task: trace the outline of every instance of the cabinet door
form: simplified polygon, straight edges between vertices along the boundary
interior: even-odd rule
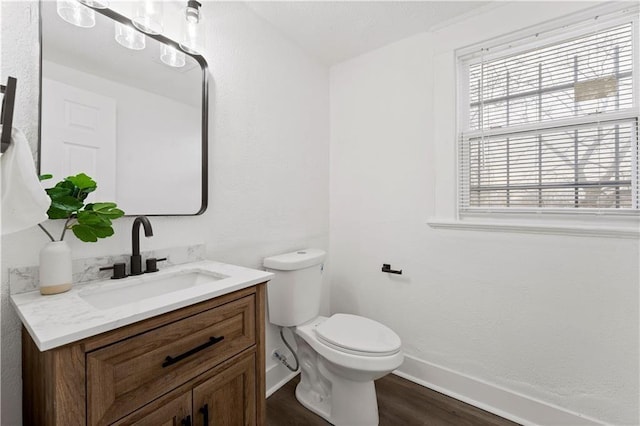
[[[194,426],[254,426],[256,422],[256,363],[255,354],[251,353],[231,366],[219,372],[213,377],[193,388],[193,408]]]
[[[192,426],[192,420],[191,414],[192,404],[192,390],[184,391],[174,391],[129,415],[113,424],[113,426],[135,425],[136,426]]]

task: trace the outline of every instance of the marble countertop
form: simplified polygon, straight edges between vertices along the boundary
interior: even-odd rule
[[[68,292],[56,295],[44,296],[37,291],[12,295],[11,300],[22,322],[41,351],[48,350],[149,318],[258,284],[269,280],[274,275],[268,272],[206,260],[167,267],[156,273],[127,278],[120,280],[107,280],[91,282],[73,288]],[[158,279],[165,278],[188,271],[199,271],[208,272],[226,277],[214,281],[201,284],[132,302],[126,302],[110,308],[97,308],[86,300],[82,295],[91,294],[99,294],[115,286],[124,286],[128,283],[134,285],[142,279]]]

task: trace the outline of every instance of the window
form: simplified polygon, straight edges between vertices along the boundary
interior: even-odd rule
[[[535,45],[521,45],[517,48],[484,48],[459,57],[461,68],[461,109],[459,149],[459,209],[461,213],[490,211],[519,212],[597,212],[638,213],[640,208],[638,160],[638,118],[639,100],[637,59],[637,11],[636,18],[613,21],[583,26],[581,31],[572,30],[572,35],[537,35]]]

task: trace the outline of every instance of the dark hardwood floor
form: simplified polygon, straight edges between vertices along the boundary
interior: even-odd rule
[[[389,374],[376,382],[379,410],[380,426],[410,426],[414,425],[445,426],[513,426],[517,424],[505,419],[411,382],[395,375]],[[325,420],[306,409],[295,399],[295,387],[299,381],[299,375],[267,399],[267,426],[325,426],[330,424]]]

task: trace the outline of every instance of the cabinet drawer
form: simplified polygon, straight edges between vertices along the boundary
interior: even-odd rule
[[[110,424],[211,368],[230,357],[255,344],[255,296],[251,295],[226,304],[86,354],[87,381],[88,425]]]

